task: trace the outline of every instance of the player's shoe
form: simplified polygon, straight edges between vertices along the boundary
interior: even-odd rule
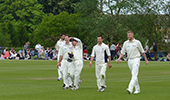
[[[62,89],[67,90],[69,89],[69,87],[65,87]]]
[[[60,81],[63,79],[61,78],[56,79],[59,81]]]
[[[79,87],[82,82],[82,80],[80,80],[78,84]]]
[[[127,89],[127,92],[130,94],[132,94],[132,91],[129,89]]]
[[[73,87],[73,85],[69,85],[69,87]]]
[[[71,87],[71,90],[78,90],[78,87],[77,89],[75,85],[72,89]]]
[[[65,87],[65,85],[64,83],[62,87]]]
[[[137,90],[133,93],[135,94],[139,94],[141,92]]]
[[[97,91],[100,92],[104,92],[105,91],[105,87],[103,86]]]

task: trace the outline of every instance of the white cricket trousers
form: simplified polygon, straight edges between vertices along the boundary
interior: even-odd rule
[[[61,66],[59,66],[58,71],[58,78],[60,78],[58,79],[63,78]],[[60,57],[59,55],[57,60],[58,60],[59,63],[59,57]]]
[[[107,63],[103,63],[105,64],[96,64],[95,69],[96,72],[97,84],[99,90],[101,87],[102,86],[106,87],[105,82],[106,76],[105,72],[106,72]],[[102,74],[104,76],[102,79]]]
[[[69,87],[68,75],[68,71],[70,64],[68,61],[63,59],[61,65],[61,71],[63,74],[63,81],[65,85],[65,87]]]
[[[74,86],[76,86],[76,88],[79,88],[80,75],[83,67],[83,60],[77,60],[73,61],[73,63],[74,71],[73,69],[74,73],[73,71],[74,80]]]
[[[131,72],[132,78],[131,76],[131,80],[129,84],[128,89],[131,91],[133,91],[134,86],[135,88],[135,90],[140,91],[140,87],[138,81],[138,77],[140,62],[140,58],[136,58],[132,59],[128,59],[128,65]]]

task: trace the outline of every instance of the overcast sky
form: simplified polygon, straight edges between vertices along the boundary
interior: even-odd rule
[[[166,11],[168,14],[168,8],[165,12],[165,9],[164,9],[162,4],[159,3],[162,1],[167,5],[168,5],[168,1],[170,5],[170,0],[158,0],[154,1],[156,0],[151,0],[152,2],[151,6],[150,7],[150,8],[153,7],[153,6],[158,4],[158,9],[160,9],[159,12],[161,14],[165,14]],[[104,12],[108,10],[108,7],[105,5],[103,5],[103,8]],[[112,0],[112,1],[111,5],[116,5],[116,4],[115,0]],[[129,14],[133,13],[131,12],[132,13],[127,13]],[[124,11],[126,11],[125,8]],[[170,7],[169,10],[170,12]],[[115,13],[114,10],[113,12]],[[105,0],[107,1],[109,0]],[[139,8],[140,10],[140,7]],[[123,14],[123,13],[122,12],[122,14]],[[111,0],[110,0],[110,1],[111,1]]]

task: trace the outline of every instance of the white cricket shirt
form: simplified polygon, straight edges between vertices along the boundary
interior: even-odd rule
[[[128,40],[124,42],[123,47],[121,51],[121,54],[125,55],[126,52],[127,54],[128,59],[140,58],[140,53],[144,53],[144,50],[142,46],[140,41],[135,39],[131,42]]]
[[[110,56],[110,52],[109,48],[106,44],[102,43],[101,45],[98,44],[94,46],[92,52],[91,56],[96,57],[96,64],[103,64],[108,62],[105,60],[106,53],[109,57]]]
[[[74,37],[75,40],[78,41],[78,45],[77,46],[73,46],[72,51],[74,55],[74,60],[83,60],[83,48],[82,43],[80,39]]]
[[[65,43],[62,47],[61,45],[59,52],[60,50],[59,55],[60,56],[62,56],[64,60],[67,60],[69,58],[68,53],[71,53],[72,51],[72,47],[73,49],[72,44],[70,41],[68,45]]]
[[[63,46],[65,43],[65,39],[63,42],[60,38],[60,40],[58,40],[55,48],[57,48],[55,49],[59,51],[61,46]]]

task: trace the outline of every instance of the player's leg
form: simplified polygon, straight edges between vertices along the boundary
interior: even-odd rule
[[[101,74],[101,86],[106,87],[105,83],[106,75],[106,71],[107,63],[103,64],[102,63],[101,71],[100,76]]]
[[[74,68],[75,70],[73,63],[71,63],[73,62],[69,63],[68,71],[68,75],[69,87],[72,87],[73,86],[74,74]]]
[[[95,66],[95,70],[97,81],[97,85],[99,90],[101,87],[101,73],[100,75],[101,71],[101,66],[97,64]]]
[[[74,87],[75,85],[74,90],[77,90],[79,87],[80,77],[81,71],[83,67],[83,61],[82,60],[79,60],[74,62],[75,63],[75,67],[74,80]]]
[[[130,93],[128,94],[132,94],[133,89],[132,85],[133,81],[131,76],[131,81],[130,81],[127,91]],[[132,70],[133,60],[132,59],[128,59],[128,66],[130,70],[132,76]]]
[[[64,89],[68,89],[69,88],[68,75],[68,62],[65,60],[63,60],[63,64],[61,65],[63,69],[63,81],[65,85]]]
[[[138,67],[136,67],[136,72],[135,70],[137,78],[135,84],[135,93],[134,91],[135,94],[140,93],[140,87],[138,81],[138,76],[140,63],[140,59],[136,59],[136,61],[138,64],[137,63]]]
[[[61,66],[60,66],[58,70],[58,81],[59,81],[63,78]],[[57,60],[59,61],[59,55]]]
[[[139,68],[139,63],[140,59],[136,58],[137,59],[134,59],[130,61],[131,73],[132,74],[131,81],[130,81],[128,89],[129,89],[131,93],[132,93],[134,86],[137,86],[138,90],[139,89],[138,85],[139,87],[138,82],[138,77],[137,79]]]

